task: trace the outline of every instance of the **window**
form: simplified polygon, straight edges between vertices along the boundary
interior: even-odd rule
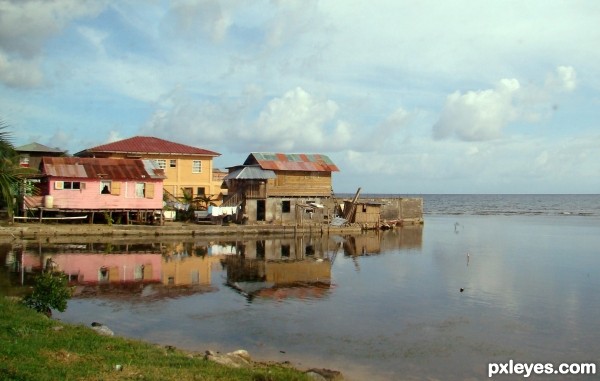
[[[192,270],[190,276],[191,274],[191,284],[199,284],[200,277],[199,275],[199,271],[197,270]]]
[[[64,181],[63,184],[63,189],[78,190],[82,189],[81,182],[69,181]]]
[[[198,196],[202,196],[206,194],[205,191],[205,187],[198,187],[197,190],[197,194]]]
[[[29,167],[30,160],[28,156],[24,156],[20,157],[20,163],[19,163],[21,167]]]
[[[282,213],[290,213],[291,209],[291,202],[288,200],[284,201],[282,201]]]
[[[108,282],[109,280],[109,270],[108,268],[103,266],[103,267],[100,268],[98,272],[98,281],[103,282]]]
[[[145,183],[136,183],[135,186],[135,194],[136,198],[144,198],[145,196]]]
[[[111,181],[101,181],[100,184],[100,193],[103,194],[111,194]]]
[[[144,280],[144,272],[145,266],[143,265],[138,265],[140,266],[135,266],[134,271],[134,280],[140,281],[138,280]]]
[[[177,165],[177,160],[175,159],[170,159],[170,160],[169,164],[170,168],[175,168]]]
[[[305,254],[308,256],[312,256],[316,253],[315,252],[313,245],[307,245],[305,249]]]
[[[156,159],[155,162],[160,169],[165,169],[166,167],[166,160],[164,159]]]
[[[282,245],[281,248],[281,256],[286,258],[290,257],[290,251],[291,253],[290,246],[291,245]]]
[[[259,240],[261,241],[256,241],[256,258],[260,259],[264,259],[265,257],[265,241],[263,240]]]
[[[202,171],[202,162],[199,160],[193,160],[192,165],[192,173],[201,173]]]

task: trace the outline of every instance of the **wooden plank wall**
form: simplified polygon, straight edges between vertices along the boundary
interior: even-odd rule
[[[267,187],[268,196],[278,196],[307,197],[314,196],[327,197],[331,196],[332,182],[331,172],[313,172],[291,171],[277,172],[277,179],[268,180]]]

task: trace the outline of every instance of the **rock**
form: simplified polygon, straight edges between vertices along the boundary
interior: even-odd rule
[[[225,354],[216,353],[213,351],[208,350],[205,354],[205,359],[222,365],[234,368],[248,368],[252,367],[252,361],[250,356],[248,352],[244,350],[238,350]]]
[[[311,380],[318,381],[327,381],[327,379],[318,373],[311,371],[309,371],[305,373]]]
[[[92,325],[92,330],[96,331],[98,334],[106,336],[114,336],[114,332],[110,329],[102,324],[100,323],[94,322],[90,325]]]
[[[326,369],[318,369],[314,368],[305,372],[305,374],[314,380],[319,381],[343,381],[344,379],[342,373],[338,371]]]

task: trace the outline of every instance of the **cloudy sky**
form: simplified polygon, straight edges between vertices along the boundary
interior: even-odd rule
[[[328,154],[341,170],[334,174],[334,191],[352,193],[361,186],[363,193],[600,193],[600,2],[593,0],[466,1],[340,0],[190,0],[186,1],[138,0],[0,0],[0,118],[9,126],[16,146],[36,142],[72,152],[137,135],[153,136],[220,152],[214,164],[221,168],[239,164],[252,152],[319,153]]]

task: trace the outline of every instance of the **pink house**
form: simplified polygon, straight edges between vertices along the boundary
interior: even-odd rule
[[[164,172],[153,160],[62,157],[42,157],[40,165],[41,179],[35,184],[38,189],[36,196],[26,196],[24,202],[24,211],[39,211],[42,219],[42,214],[48,217],[54,215],[66,216],[75,214],[86,215],[92,223],[96,212],[101,216],[110,215],[112,219],[125,217],[123,222],[128,222],[133,218],[140,221],[153,220],[154,214],[161,214],[163,203],[163,188]]]

